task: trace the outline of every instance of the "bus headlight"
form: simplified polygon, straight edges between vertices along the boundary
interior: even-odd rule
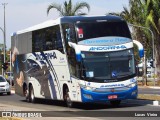
[[[80,83],[80,87],[86,90],[93,91],[97,88],[89,86],[81,85]]]
[[[86,86],[86,90],[94,91],[96,88],[88,86]]]
[[[130,88],[132,88],[136,86],[137,84],[137,82],[133,83],[127,86]]]

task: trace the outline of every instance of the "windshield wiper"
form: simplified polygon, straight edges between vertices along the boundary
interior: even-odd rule
[[[119,76],[122,77],[120,76],[125,77],[130,75],[132,74],[124,74],[120,75],[117,75],[118,78]]]

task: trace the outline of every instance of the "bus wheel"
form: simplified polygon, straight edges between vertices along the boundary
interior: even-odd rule
[[[73,108],[73,103],[70,98],[69,95],[69,91],[67,87],[65,90],[64,101],[65,101],[67,106],[71,108],[72,106]]]
[[[120,105],[121,101],[122,100],[112,100],[114,101],[110,101],[111,105],[115,107],[118,107]]]
[[[26,84],[23,89],[23,93],[26,98],[27,101],[29,101],[29,94]]]
[[[34,92],[32,84],[29,88],[29,102],[34,103],[35,101],[35,99]]]

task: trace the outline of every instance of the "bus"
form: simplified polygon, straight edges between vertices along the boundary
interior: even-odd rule
[[[21,96],[24,96],[28,102],[36,102],[37,98],[56,100],[65,100],[67,107],[72,107],[74,102],[93,103],[105,103],[109,102],[113,105],[119,105],[123,99],[137,99],[137,88],[136,71],[134,54],[133,41],[127,24],[123,18],[116,16],[108,15],[106,16],[67,16],[61,17],[55,20],[50,20],[23,30],[15,32],[11,35],[12,64],[13,68],[15,84],[15,93]]]

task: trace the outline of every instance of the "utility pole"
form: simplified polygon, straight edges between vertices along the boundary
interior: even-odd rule
[[[2,30],[3,35],[3,39],[5,39],[4,36],[4,30],[0,27],[1,32]],[[3,67],[2,70],[2,75],[4,75],[3,72]],[[3,59],[4,59],[4,58],[3,57]]]
[[[4,30],[4,64],[6,61],[6,26],[5,13],[5,8],[8,3],[2,3],[2,4],[4,7],[4,27],[3,32]],[[5,72],[5,71],[4,70],[4,72]],[[4,75],[4,74],[3,73],[3,75]]]
[[[144,55],[143,68],[144,68],[143,71],[144,69],[143,78],[143,82],[144,84],[143,85],[147,86],[147,70],[146,57],[146,50],[144,51]]]

